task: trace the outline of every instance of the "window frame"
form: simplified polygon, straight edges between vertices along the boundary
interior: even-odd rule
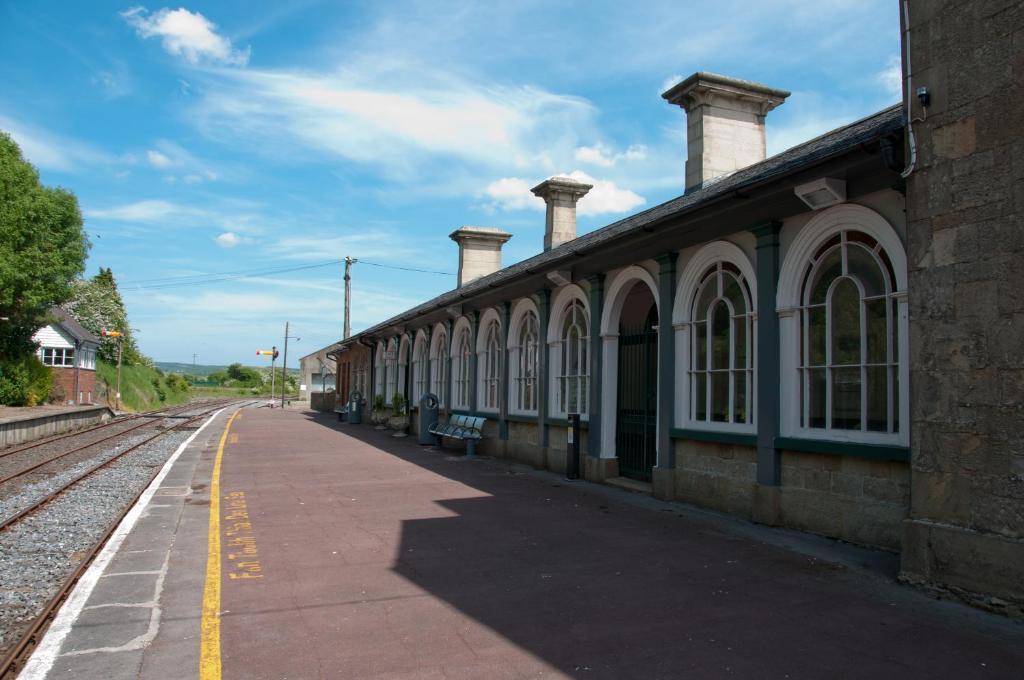
[[[483,332],[479,334],[478,351],[478,375],[477,410],[481,412],[496,413],[500,410],[503,363],[505,359],[502,344],[502,332],[501,323],[496,314],[490,317],[484,316],[481,324]]]
[[[554,327],[555,339],[550,345],[552,384],[549,412],[555,417],[567,418],[569,413],[574,412],[569,409],[567,384],[575,383],[578,397],[577,404],[584,406],[578,410],[582,421],[588,419],[590,407],[590,353],[592,349],[590,341],[590,311],[583,295],[572,295],[560,309],[557,318],[557,323]],[[579,372],[570,374],[567,370],[567,350],[569,341],[568,334],[574,326],[581,331],[575,340],[577,347],[576,355]],[[568,323],[570,316],[574,317],[572,324]]]
[[[532,416],[538,414],[540,365],[540,334],[539,317],[535,308],[531,301],[523,301],[517,306],[510,329],[509,345],[507,355],[510,370],[509,391],[509,412],[516,415]]]
[[[451,351],[452,365],[451,377],[452,383],[452,408],[469,411],[471,405],[472,395],[472,365],[473,349],[470,329],[467,323],[461,327],[457,326],[454,332],[454,340]]]
[[[785,255],[780,272],[776,303],[780,327],[780,410],[781,436],[785,438],[902,447],[909,447],[909,310],[907,296],[907,260],[903,240],[886,218],[866,206],[846,203],[823,210],[813,216],[794,237]],[[892,347],[896,354],[895,412],[899,430],[894,433],[856,430],[842,430],[806,427],[800,420],[803,408],[801,399],[802,329],[801,319],[805,276],[808,265],[822,247],[843,231],[861,232],[873,239],[885,254],[892,271],[893,289],[890,296],[893,324],[890,330]]]

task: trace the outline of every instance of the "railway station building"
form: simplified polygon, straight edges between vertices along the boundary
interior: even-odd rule
[[[1011,29],[993,43],[1007,69],[987,68],[984,77],[961,72],[957,54],[990,40],[956,24],[956,12],[929,12],[924,2],[910,2],[918,10],[904,58],[915,61],[914,81],[931,86],[927,112],[916,97],[766,159],[765,119],[790,93],[773,87],[708,73],[694,73],[662,95],[685,115],[687,139],[685,182],[679,197],[581,236],[576,232],[576,207],[591,187],[563,177],[545,178],[532,191],[546,202],[545,235],[537,256],[503,267],[500,250],[512,234],[493,227],[462,226],[449,235],[458,247],[458,287],[337,344],[338,393],[362,392],[368,417],[374,396],[402,396],[415,410],[421,394],[437,395],[442,415],[469,414],[487,418],[478,452],[555,471],[566,470],[568,414],[580,414],[586,480],[630,478],[659,498],[682,501],[753,520],[901,553],[903,578],[955,590],[985,606],[1019,608],[1024,601],[1024,462],[1020,404],[1024,389],[1020,348],[1024,329],[1021,208],[1021,80],[1013,75]],[[989,11],[985,3],[967,3],[973,12]],[[998,116],[1016,116],[1002,127]]]
[[[49,311],[54,320],[37,331],[32,338],[38,345],[37,355],[42,363],[51,368],[56,392],[62,395],[62,401],[68,405],[93,404],[95,395],[96,356],[101,341],[82,326],[73,315],[60,307],[54,307]]]

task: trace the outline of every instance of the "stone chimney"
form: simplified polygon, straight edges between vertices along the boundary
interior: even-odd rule
[[[450,238],[459,244],[458,286],[460,287],[473,280],[492,273],[501,269],[501,246],[511,238],[512,234],[497,228],[489,227],[463,226],[450,234]]]
[[[662,94],[664,99],[683,108],[687,115],[687,144],[688,152],[685,175],[685,192],[699,189],[711,180],[764,160],[766,156],[766,146],[764,122],[767,113],[784,102],[791,93],[756,83],[704,72],[697,72]]]
[[[581,183],[566,177],[552,177],[539,184],[531,190],[533,194],[543,199],[546,204],[546,218],[544,244],[544,252],[576,238],[577,234],[576,219],[576,202],[588,193],[592,185]]]

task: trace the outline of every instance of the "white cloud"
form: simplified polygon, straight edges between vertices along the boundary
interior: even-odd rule
[[[491,201],[491,206],[507,210],[517,210],[531,208],[541,210],[545,207],[544,201],[531,193],[530,190],[533,185],[525,179],[511,177],[500,179],[490,183],[483,192]]]
[[[577,204],[577,212],[581,215],[594,215],[626,212],[645,203],[645,199],[631,190],[620,188],[613,181],[596,179],[583,171],[577,170],[563,176],[594,186]],[[504,178],[491,183],[484,189],[483,194],[491,200],[486,207],[505,210],[544,209],[544,201],[533,195],[529,189],[534,185],[522,178]]]
[[[86,217],[96,219],[104,219],[120,221],[149,222],[157,222],[170,218],[184,216],[203,216],[203,211],[163,200],[145,200],[103,209],[95,209],[83,211]]]
[[[632,145],[623,152],[617,154],[601,142],[593,146],[583,146],[577,148],[574,155],[576,160],[602,167],[613,167],[620,161],[646,160],[647,150],[644,145]]]
[[[65,172],[75,172],[83,167],[110,164],[117,161],[114,156],[83,142],[51,133],[6,117],[0,116],[0,130],[7,132],[19,146],[25,159],[34,165],[45,170],[51,170]]]
[[[580,170],[576,170],[568,175],[571,179],[588,184],[592,184],[593,188],[578,203],[577,210],[580,215],[592,215],[627,212],[645,203],[645,199],[641,196],[632,191],[618,187],[614,182],[606,180],[599,180]]]
[[[901,60],[899,56],[892,56],[884,69],[876,74],[876,79],[883,88],[887,95],[896,100],[902,100],[903,81],[902,66]]]
[[[662,94],[681,82],[685,78],[680,74],[674,74],[667,77],[662,83],[658,91],[658,97]]]
[[[159,168],[167,168],[172,166],[176,163],[166,155],[158,151],[150,150],[147,153],[147,159],[152,166]]]
[[[142,7],[134,7],[121,13],[126,22],[134,28],[141,38],[159,37],[165,50],[172,55],[183,57],[189,64],[196,65],[203,61],[214,63],[241,65],[248,64],[251,48],[240,50],[233,47],[231,41],[216,32],[216,25],[199,12],[191,12],[184,8],[174,9],[164,8],[152,13]]]
[[[451,174],[452,159],[496,169],[511,166],[536,169],[554,158],[570,158],[578,135],[592,134],[593,107],[581,98],[556,94],[528,86],[504,86],[466,79],[446,71],[379,58],[349,63],[332,73],[300,73],[279,71],[219,70],[217,87],[207,88],[192,117],[209,136],[222,140],[236,138],[240,145],[251,147],[253,139],[260,139],[260,148],[269,153],[285,152],[293,158],[297,146],[317,155],[329,154],[380,168],[390,180],[436,174],[423,167],[433,162],[433,170]]]
[[[231,231],[227,231],[220,234],[214,238],[215,242],[220,246],[224,248],[233,248],[239,245],[247,245],[255,243],[254,239],[240,235]]]

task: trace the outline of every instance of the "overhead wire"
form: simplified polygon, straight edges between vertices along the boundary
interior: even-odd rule
[[[342,264],[345,260],[332,260],[324,262],[303,265],[268,267],[254,269],[229,271],[135,280],[122,282],[126,288],[152,290],[194,286],[233,281],[264,276],[271,276]],[[381,268],[419,273],[454,276],[451,272],[406,267],[358,259],[358,263]]]

